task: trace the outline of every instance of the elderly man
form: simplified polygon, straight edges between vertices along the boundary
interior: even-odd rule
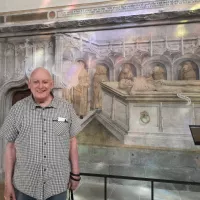
[[[75,136],[81,130],[80,121],[71,105],[67,102],[54,96],[51,91],[53,87],[53,81],[49,72],[43,68],[36,68],[31,74],[28,85],[32,95],[16,103],[11,109],[0,131],[0,136],[4,136],[7,141],[5,156],[5,200],[66,200],[67,188],[76,189],[80,180],[78,161],[78,157],[77,142]]]

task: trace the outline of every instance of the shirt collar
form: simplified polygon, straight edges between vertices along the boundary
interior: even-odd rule
[[[51,102],[48,106],[45,107],[49,108],[51,107],[54,108],[58,108],[58,102],[56,97],[52,94],[53,96],[53,98]],[[33,96],[31,95],[30,94],[29,98],[31,106],[31,109],[35,109],[37,107],[42,107],[40,105],[35,102]]]

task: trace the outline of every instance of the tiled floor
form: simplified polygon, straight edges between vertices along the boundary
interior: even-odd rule
[[[149,187],[145,186],[126,186],[120,185],[108,184],[107,197],[108,200],[151,200],[151,190]],[[79,187],[75,192],[74,197],[75,195],[75,200],[104,200],[104,185],[101,183],[82,183]],[[173,190],[155,189],[154,194],[154,200],[200,200],[200,191],[198,192],[181,191]]]

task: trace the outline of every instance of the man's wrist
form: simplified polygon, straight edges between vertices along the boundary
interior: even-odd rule
[[[5,181],[5,185],[9,185],[13,184],[11,179],[5,179],[4,183]]]
[[[79,182],[81,180],[80,173],[76,173],[70,172],[70,178],[71,180]]]
[[[70,176],[76,176],[76,177],[80,176],[80,173],[79,172],[73,173],[75,172],[70,172]]]

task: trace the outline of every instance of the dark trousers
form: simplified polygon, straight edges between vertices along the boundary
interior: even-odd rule
[[[38,200],[25,194],[15,189],[16,200]],[[67,191],[64,192],[59,194],[58,194],[48,198],[48,199],[45,200],[66,200],[67,196]]]

